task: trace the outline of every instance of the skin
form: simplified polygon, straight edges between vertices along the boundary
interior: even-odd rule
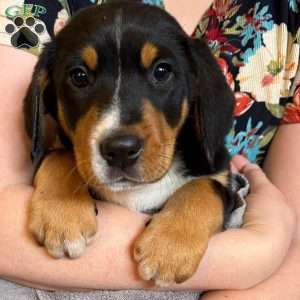
[[[13,132],[24,132],[21,108],[21,103],[31,76],[24,76],[24,84],[14,85],[16,75],[13,67],[18,61],[18,68],[24,68],[24,74],[31,73],[35,60],[28,54],[9,48],[1,47],[1,69],[6,69],[6,95],[0,103],[1,119],[8,122],[1,122],[1,174],[5,174],[1,183],[1,192],[0,212],[4,212],[0,219],[0,235],[3,247],[0,246],[0,274],[4,277],[33,286],[55,289],[66,288],[70,289],[99,288],[141,288],[154,287],[143,282],[137,277],[135,266],[132,260],[130,251],[132,243],[143,228],[148,216],[131,212],[121,207],[105,203],[97,203],[100,213],[98,217],[99,232],[93,244],[82,258],[74,261],[64,260],[54,260],[48,256],[43,248],[38,247],[26,231],[26,213],[28,202],[32,194],[28,141],[23,134],[10,135],[8,140],[7,134]],[[263,280],[275,271],[286,254],[294,228],[293,215],[285,202],[285,197],[266,180],[262,186],[258,185],[257,196],[249,198],[248,220],[243,229],[229,231],[216,235],[211,241],[207,252],[195,277],[183,285],[176,286],[176,288],[226,289],[231,288],[238,289],[247,288]],[[253,268],[253,256],[259,267]],[[265,199],[265,188],[271,196]],[[38,270],[43,268],[43,276]],[[268,256],[272,250],[272,257]],[[123,274],[128,274],[125,279]],[[264,201],[259,200],[263,197]]]
[[[264,167],[265,172],[272,182],[283,192],[286,197],[286,201],[296,214],[297,219],[299,220],[300,214],[300,206],[299,199],[300,193],[299,180],[300,164],[299,155],[300,141],[295,137],[300,135],[300,125],[286,125],[280,127],[269,151]],[[256,299],[273,300],[282,299],[295,300],[299,299],[300,295],[299,276],[300,278],[300,226],[298,221],[294,233],[291,245],[285,259],[277,272],[263,282],[254,287],[244,291],[221,291],[208,293],[203,299],[206,300],[216,300],[225,299],[240,300],[238,299],[251,300]],[[238,165],[242,168],[245,163],[243,160],[240,160]]]
[[[5,80],[0,81],[1,98],[0,105],[0,172],[1,176],[0,189],[0,240],[5,242],[0,243],[0,276],[31,286],[54,289],[117,288],[145,288],[152,287],[138,279],[130,251],[132,243],[143,228],[148,216],[134,213],[115,205],[104,203],[97,203],[100,213],[98,217],[99,231],[95,241],[89,248],[85,256],[77,260],[54,260],[47,255],[43,248],[38,247],[26,231],[26,209],[32,193],[28,142],[24,134],[21,107],[22,100],[36,59],[28,54],[10,48],[0,47],[0,70],[5,70]],[[254,188],[248,199],[249,207],[247,211],[246,223],[242,229],[229,231],[216,235],[211,241],[207,252],[195,276],[183,285],[175,288],[218,289],[249,289],[245,291],[224,291],[207,293],[206,299],[223,299],[227,296],[231,299],[286,299],[299,299],[300,292],[295,283],[300,269],[299,229],[294,233],[296,225],[294,211],[299,215],[300,206],[295,200],[300,193],[296,180],[300,170],[300,162],[297,154],[300,144],[294,138],[300,131],[299,125],[281,126],[274,141],[266,162],[265,169],[270,180],[257,168],[242,160],[233,161],[237,168],[244,171]],[[286,256],[284,262],[277,272],[278,267]],[[13,72],[17,66],[20,72]],[[287,289],[291,297],[286,297]],[[258,283],[269,277],[266,282]],[[290,174],[289,178],[281,174]]]
[[[165,7],[167,11],[176,17],[176,18],[183,27],[188,34],[192,34],[193,31],[201,16],[209,6],[212,1],[202,0],[203,1],[195,0],[189,0],[187,5],[187,0],[164,0]]]

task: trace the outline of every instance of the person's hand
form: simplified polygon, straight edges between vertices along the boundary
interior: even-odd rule
[[[289,207],[287,206],[285,197],[279,189],[273,184],[272,184],[263,171],[257,164],[250,163],[247,159],[242,156],[238,155],[232,159],[232,166],[239,172],[245,176],[248,180],[250,184],[250,192],[247,197],[247,201],[248,205],[245,215],[244,221],[243,228],[250,228],[254,226],[259,232],[259,223],[265,224],[269,218],[273,216],[262,214],[262,209],[259,208],[264,204],[267,205],[271,202],[275,205],[272,206],[276,207],[276,203],[281,203],[293,216],[293,214]],[[289,227],[295,223],[293,217],[286,219],[287,224],[281,229],[284,231],[287,225]],[[270,213],[278,213],[275,211],[270,211]],[[273,232],[273,228],[270,228],[271,232]],[[282,209],[279,206],[278,209]]]
[[[98,218],[99,236],[89,248],[87,254],[80,259],[71,261],[65,260],[55,261],[47,255],[45,251],[37,246],[27,232],[27,206],[32,194],[31,177],[30,145],[25,137],[22,114],[22,100],[31,77],[36,58],[26,53],[5,47],[0,48],[0,70],[5,70],[5,80],[0,81],[1,98],[0,105],[0,238],[0,275],[30,285],[51,288],[103,288],[146,288],[145,284],[136,276],[136,267],[132,259],[132,244],[142,230],[146,220],[145,216],[131,212],[124,208],[110,204],[98,202],[99,214]],[[294,223],[294,218],[282,195],[257,168],[247,163],[243,166],[235,158],[234,163],[254,183],[249,197],[245,226],[240,229],[226,231],[216,235],[209,244],[209,248],[195,276],[184,284],[173,287],[179,289],[236,289],[247,288],[263,280],[276,270],[285,255],[291,239]],[[19,72],[14,72],[17,67]]]
[[[296,254],[296,249],[299,254],[300,245],[292,240],[294,230],[296,223],[295,215],[287,204],[285,197],[277,187],[272,184],[260,167],[251,163],[242,156],[235,156],[232,161],[232,169],[245,175],[249,181],[251,189],[247,199],[248,207],[246,211],[244,223],[242,230],[246,230],[263,236],[269,245],[269,252],[268,259],[272,260],[274,257],[274,262],[270,261],[270,268],[265,270],[265,274],[261,274],[266,280],[254,286],[245,286],[246,290],[226,290],[206,293],[200,300],[217,300],[226,299],[237,300],[241,299],[246,300],[256,300],[260,299],[269,300],[289,299],[288,300],[299,299],[300,293],[300,287],[297,293],[294,288],[290,293],[285,287],[291,287],[294,283],[294,276],[290,273],[291,269],[296,270],[300,273],[300,256]],[[254,256],[253,265],[254,270],[260,267]],[[277,214],[282,217],[277,224],[274,218]],[[284,242],[282,238],[285,234],[290,237]],[[263,248],[257,244],[257,251],[261,251]],[[272,208],[266,212],[264,208],[268,206]],[[282,259],[276,261],[275,257],[281,257]],[[249,245],[249,244],[244,247],[251,247],[256,245]],[[248,275],[250,275],[252,270],[250,268]],[[288,253],[287,259],[284,253]],[[284,258],[284,264],[280,266]],[[292,294],[295,297],[287,297]],[[281,214],[278,210],[282,210]]]
[[[274,273],[279,267],[283,260],[289,248],[294,231],[295,225],[295,217],[293,212],[287,204],[284,196],[269,180],[261,169],[256,165],[251,163],[240,155],[233,159],[232,163],[233,169],[242,173],[248,178],[251,186],[250,192],[247,198],[247,208],[244,219],[244,225],[239,229],[230,229],[217,234],[211,239],[208,249],[199,267],[196,277],[200,283],[208,282],[208,286],[203,284],[203,290],[226,289],[246,289],[250,288],[264,280]],[[209,281],[205,278],[214,278],[214,285]]]

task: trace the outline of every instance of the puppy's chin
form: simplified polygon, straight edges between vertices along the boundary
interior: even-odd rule
[[[133,178],[126,176],[122,177],[116,178],[115,179],[107,180],[104,182],[99,183],[94,189],[99,190],[100,194],[104,190],[115,193],[128,192],[135,190],[142,189],[145,185],[153,183],[154,182],[146,182],[139,179]]]
[[[121,180],[116,182],[114,182],[110,184],[106,184],[106,188],[110,191],[116,193],[124,192],[128,192],[134,190],[136,190],[142,188],[143,184],[131,181],[124,179]]]
[[[157,172],[146,172],[141,168],[139,164],[126,168],[122,170],[118,168],[114,167],[110,167],[106,164],[102,164],[98,162],[94,162],[92,165],[93,176],[93,180],[89,181],[89,185],[94,192],[94,194],[99,196],[94,196],[94,198],[99,199],[102,197],[106,198],[111,196],[111,194],[115,194],[128,193],[136,191],[141,190],[161,181],[169,172],[172,167],[172,165],[161,173]]]
[[[144,184],[138,183],[130,181],[125,179],[122,179],[118,181],[112,181],[112,182],[99,185],[91,186],[89,188],[89,192],[92,198],[96,199],[97,200],[111,200],[112,195],[127,194],[131,192],[140,190],[141,189],[146,185]]]
[[[122,170],[118,168],[110,167],[104,166],[106,167],[100,167],[98,165],[94,168],[95,172],[93,177],[96,185],[100,187],[100,189],[106,188],[109,190],[114,191],[136,189],[140,187],[145,185],[154,183],[162,179],[166,175],[169,170],[168,169],[160,174],[156,173],[155,176],[144,176],[143,172],[140,170],[138,165]]]
[[[134,177],[129,176],[124,174],[123,176],[113,177],[109,177],[104,181],[100,181],[91,189],[95,191],[95,193],[100,195],[104,192],[113,193],[123,193],[140,190],[141,189],[158,181],[161,180],[161,176],[160,178],[155,178],[155,180],[147,181],[144,180],[140,178]]]

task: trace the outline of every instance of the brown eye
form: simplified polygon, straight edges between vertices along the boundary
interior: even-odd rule
[[[72,69],[71,69],[69,74],[71,81],[73,85],[79,88],[83,88],[89,85],[89,78],[86,70],[82,67],[76,67]]]
[[[153,73],[153,77],[154,77],[156,81],[161,83],[166,81],[171,77],[172,73],[172,67],[170,64],[166,63],[159,63],[154,69]]]

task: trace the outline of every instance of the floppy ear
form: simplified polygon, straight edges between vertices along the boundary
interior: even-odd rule
[[[32,142],[31,156],[33,161],[34,169],[38,166],[45,152],[45,115],[48,111],[53,113],[56,102],[54,91],[51,87],[51,76],[53,61],[54,60],[55,46],[53,42],[46,45],[38,61],[33,73],[32,80],[27,91],[24,101],[23,108],[25,123],[25,128],[28,135]]]
[[[197,139],[202,143],[206,157],[212,171],[220,168],[220,164],[224,164],[224,158],[228,163],[228,154],[224,146],[225,142],[225,137],[232,125],[233,115],[234,96],[223,75],[220,68],[205,42],[203,40],[190,38],[189,43],[192,73],[193,80],[192,87],[192,108],[190,112],[194,114],[192,117],[194,121],[193,125],[196,133]]]

